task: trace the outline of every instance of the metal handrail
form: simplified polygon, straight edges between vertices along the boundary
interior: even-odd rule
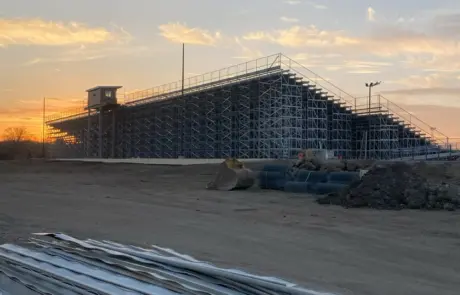
[[[263,71],[280,65],[280,53],[276,54],[243,63],[229,67],[188,78],[184,80],[184,90],[226,80],[240,76]],[[148,89],[132,93],[124,97],[124,104],[134,104],[138,101],[175,92],[182,91],[182,80],[165,84]]]
[[[209,89],[215,88],[221,86],[227,86],[244,81],[251,80],[255,78],[260,78],[282,72],[283,70],[278,66],[273,67],[269,68],[263,70],[241,75],[236,77],[223,79],[218,81],[186,88],[184,88],[183,95],[187,95]],[[149,103],[154,101],[158,101],[165,100],[169,98],[178,97],[182,95],[182,90],[172,90],[164,93],[140,99],[125,103],[125,106],[136,106],[142,104]]]

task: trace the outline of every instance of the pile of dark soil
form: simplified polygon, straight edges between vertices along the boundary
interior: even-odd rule
[[[452,211],[460,208],[460,188],[457,184],[459,180],[449,174],[448,167],[440,166],[434,166],[424,163],[413,163],[395,162],[397,163],[375,165],[360,181],[354,183],[348,188],[341,192],[328,195],[317,199],[318,204],[329,204],[340,205],[348,208],[367,207],[378,209],[396,210],[405,209],[448,210]]]

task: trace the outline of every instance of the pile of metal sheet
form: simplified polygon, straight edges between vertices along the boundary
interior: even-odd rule
[[[191,257],[177,253],[172,250],[154,246],[148,249],[124,245],[110,241],[82,240],[63,234],[36,233],[25,245],[4,244],[0,246],[0,295],[17,294],[23,295],[34,294],[153,294],[161,295],[178,294],[216,294],[220,295],[241,294],[297,294],[302,295],[317,294],[325,294],[302,288],[291,283],[274,278],[256,276],[238,270],[218,268],[208,263],[198,261]]]

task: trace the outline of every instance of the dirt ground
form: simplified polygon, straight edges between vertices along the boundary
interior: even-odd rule
[[[342,294],[384,295],[391,294],[446,295],[457,294],[460,289],[460,212],[378,211],[362,209],[345,209],[333,206],[321,206],[314,203],[311,197],[261,190],[254,188],[247,191],[223,192],[208,191],[203,189],[218,167],[212,165],[180,167],[132,165],[33,162],[0,162],[0,242],[16,242],[27,238],[30,233],[40,231],[59,231],[85,238],[107,239],[141,245],[157,244],[227,267],[236,267],[260,274],[276,276],[293,281],[309,288]]]

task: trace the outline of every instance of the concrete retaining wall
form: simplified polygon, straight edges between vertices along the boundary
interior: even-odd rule
[[[53,161],[78,162],[91,162],[96,163],[119,164],[134,164],[157,165],[167,165],[184,166],[188,165],[211,164],[218,164],[222,163],[226,159],[189,159],[181,158],[175,159],[153,158],[142,158],[120,159],[110,159],[88,158],[77,158],[73,159],[71,158],[67,159],[53,159]],[[271,159],[241,159],[241,161],[246,163],[255,162],[274,161]]]

